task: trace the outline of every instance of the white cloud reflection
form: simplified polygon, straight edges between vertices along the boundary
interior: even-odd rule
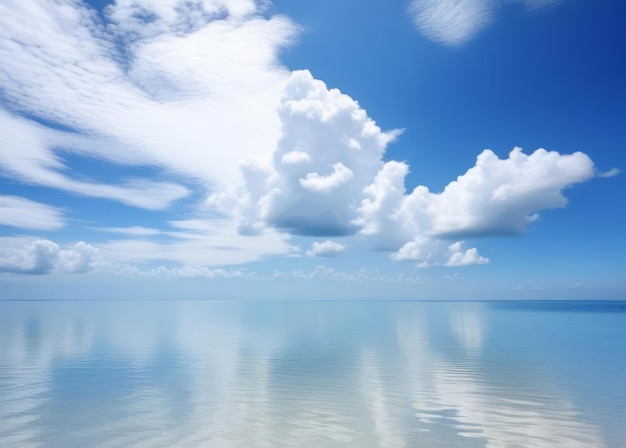
[[[0,356],[4,367],[0,379],[0,445],[5,446],[55,446],[201,447],[238,447],[347,446],[397,448],[438,443],[448,446],[473,445],[470,439],[488,447],[519,446],[607,447],[597,427],[580,417],[571,397],[559,390],[558,378],[533,373],[534,366],[525,364],[522,371],[508,368],[502,356],[495,363],[480,355],[485,336],[485,317],[478,306],[449,314],[445,309],[416,304],[388,307],[360,304],[252,304],[190,302],[180,303],[53,303],[40,304],[14,303],[10,312],[0,317]]]

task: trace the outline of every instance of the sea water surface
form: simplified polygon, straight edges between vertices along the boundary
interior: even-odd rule
[[[193,301],[59,302],[0,302],[0,447],[303,447],[507,447],[626,447],[626,303],[613,302],[501,302],[489,303],[357,302],[213,302]]]

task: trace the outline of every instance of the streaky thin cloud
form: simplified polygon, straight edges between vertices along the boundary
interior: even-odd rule
[[[23,182],[67,191],[77,195],[110,199],[135,207],[154,210],[167,208],[171,202],[186,197],[190,192],[186,187],[172,182],[161,182],[140,178],[131,179],[119,184],[104,183],[93,180],[85,180],[89,177],[83,174],[79,180],[74,172],[69,173],[69,168],[55,151],[59,145],[77,140],[76,136],[50,128],[0,109],[0,133],[4,136],[0,143],[0,164],[5,174]],[[93,147],[99,148],[103,146],[97,137],[93,143]],[[82,141],[83,144],[92,145],[90,141]]]
[[[236,226],[227,220],[190,219],[169,222],[172,229],[162,231],[159,235],[112,239],[97,245],[103,256],[118,264],[133,264],[151,262],[156,260],[179,264],[183,266],[224,266],[242,264],[263,259],[267,257],[288,255],[293,251],[288,236],[270,228],[254,235],[243,235],[238,232]]]
[[[143,277],[147,276],[173,278],[183,278],[212,280],[221,279],[257,279],[261,277],[255,272],[244,269],[233,269],[211,268],[204,266],[191,266],[175,267],[169,268],[165,266],[160,266],[156,268],[147,270],[142,270],[132,266],[128,265],[115,271],[116,275],[121,275],[135,277]]]
[[[12,0],[4,3],[0,21],[0,54],[5,62],[0,67],[0,84],[6,103],[4,107],[74,131],[84,140],[71,149],[78,156],[94,157],[118,164],[120,160],[138,165],[156,166],[197,180],[208,187],[225,186],[239,176],[239,164],[251,155],[269,158],[281,132],[276,109],[283,85],[289,73],[277,60],[278,51],[290,44],[297,32],[296,26],[284,17],[262,18],[254,1],[193,3],[202,9],[201,14],[187,2],[174,1],[136,2],[121,1],[108,6],[101,17],[89,7],[79,2],[32,3]],[[2,140],[2,155],[18,145],[30,148],[27,152],[13,150],[10,173],[21,180],[57,188],[79,190],[85,194],[122,200],[124,196],[115,188],[67,185],[67,178],[59,178],[63,169],[57,153],[64,148],[49,143],[49,135],[27,129],[28,140],[12,133]],[[185,190],[158,191],[145,197],[181,198]],[[136,9],[153,18],[149,25],[137,20]],[[37,33],[32,33],[31,23],[37,23]],[[9,129],[16,124],[14,119],[5,125]],[[129,205],[142,206],[140,202],[133,200]],[[94,144],[105,138],[107,145]]]
[[[121,234],[141,237],[158,235],[162,232],[158,229],[148,228],[141,226],[133,226],[129,227],[91,227],[92,230],[96,230],[105,232]]]
[[[428,38],[450,46],[461,46],[471,39],[481,30],[494,20],[495,14],[494,10],[497,5],[497,0],[415,0],[411,3],[410,12],[414,23],[418,30]]]
[[[497,18],[497,9],[508,3],[523,3],[527,12],[535,12],[559,4],[565,0],[413,0],[410,5],[409,12],[414,24],[423,35],[430,39],[448,46],[459,47],[468,42]]]
[[[0,225],[10,226],[23,229],[40,230],[57,230],[63,228],[66,224],[63,214],[61,209],[43,203],[30,200],[22,197],[6,195],[0,195]]]
[[[608,178],[616,176],[620,174],[623,171],[617,168],[613,168],[605,172],[600,172],[598,175],[598,177],[604,178]]]

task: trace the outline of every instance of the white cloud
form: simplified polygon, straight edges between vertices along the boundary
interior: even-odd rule
[[[313,242],[310,249],[305,253],[309,257],[333,257],[344,250],[345,250],[346,246],[342,244],[328,240],[323,242]]]
[[[496,0],[415,0],[411,3],[410,12],[415,24],[422,34],[431,39],[452,46],[459,46],[470,40],[473,36],[492,21],[494,17],[494,9],[497,4]]]
[[[61,209],[38,202],[32,201],[28,199],[16,196],[0,195],[0,225],[5,225],[24,229],[43,230],[58,230],[66,225]]]
[[[613,168],[605,172],[600,172],[598,175],[598,177],[607,178],[613,177],[619,175],[621,172],[621,170],[617,168]]]
[[[383,133],[354,100],[334,89],[329,89],[305,71],[294,73],[286,86],[280,111],[283,122],[283,134],[270,166],[253,163],[242,166],[244,182],[236,189],[210,197],[207,203],[236,218],[243,233],[254,233],[268,227],[299,235],[338,236],[358,232],[372,249],[393,251],[391,259],[416,261],[418,266],[483,264],[489,261],[473,247],[449,254],[451,241],[475,237],[520,234],[540,218],[538,212],[545,209],[563,207],[567,202],[563,189],[594,177],[594,165],[587,155],[579,152],[567,155],[540,149],[527,156],[517,147],[505,159],[500,159],[490,150],[483,151],[477,158],[476,165],[452,182],[440,193],[432,193],[423,185],[406,194],[404,180],[409,170],[406,164],[394,161],[384,163],[382,157],[387,144],[396,136],[397,132]],[[332,174],[319,175],[330,167],[334,167]]]
[[[108,259],[120,264],[153,262],[159,260],[178,263],[189,266],[220,266],[240,264],[261,260],[265,257],[287,255],[293,251],[287,236],[270,229],[265,230],[255,235],[241,235],[229,221],[221,220],[190,219],[170,222],[174,229],[169,231],[162,231],[158,236],[158,240],[148,237],[111,240],[98,245],[101,252]]]
[[[567,155],[540,149],[527,156],[520,148],[515,148],[506,159],[500,159],[490,150],[483,151],[477,158],[476,165],[445,187],[441,193],[433,193],[423,186],[416,187],[410,194],[400,196],[400,177],[406,172],[402,169],[390,170],[383,170],[377,179],[367,190],[371,197],[362,202],[360,224],[370,233],[382,226],[395,226],[397,233],[407,236],[416,235],[437,238],[466,238],[471,237],[522,234],[531,222],[537,221],[539,217],[536,212],[544,209],[564,207],[567,203],[562,190],[575,184],[586,181],[594,176],[594,165],[587,155],[579,152]],[[383,208],[375,205],[387,197],[394,198]]]
[[[424,236],[416,236],[413,240],[406,243],[397,251],[391,254],[391,259],[395,261],[415,261],[417,267],[422,268],[434,266],[443,266],[456,267],[480,264],[485,264],[489,262],[487,258],[480,256],[476,248],[463,249],[464,244],[461,240],[447,246],[444,241]]]
[[[405,197],[405,187],[404,180],[409,171],[409,167],[403,162],[390,161],[386,163],[376,176],[373,182],[364,188],[364,197],[358,211],[358,217],[351,222],[360,228],[360,233],[368,238],[376,249],[383,250],[394,250],[406,241],[407,236],[397,230],[402,227],[402,223],[398,221],[398,210]]]
[[[165,266],[159,266],[158,268],[147,270],[142,270],[135,267],[127,266],[117,271],[117,275],[135,276],[147,276],[177,278],[189,278],[213,280],[216,279],[256,279],[260,278],[257,273],[248,271],[244,269],[227,270],[219,268],[211,268],[204,266],[191,266],[175,267],[169,268]]]
[[[85,179],[85,174],[80,181],[67,173],[68,168],[53,150],[64,143],[68,144],[77,139],[68,133],[53,130],[0,109],[0,133],[4,136],[0,143],[0,167],[4,168],[6,174],[28,183],[65,190],[79,195],[111,199],[136,207],[148,209],[164,209],[173,201],[187,196],[189,192],[187,188],[170,182],[157,182],[141,178],[129,180],[121,184],[113,185]],[[96,137],[94,144],[99,147],[101,143]],[[90,144],[85,140],[82,144]]]
[[[479,255],[476,248],[471,248],[463,251],[462,242],[456,242],[449,246],[449,250],[450,256],[448,260],[445,264],[445,266],[455,267],[489,263],[489,259],[486,258]]]
[[[431,238],[417,235],[413,240],[406,243],[397,251],[390,256],[395,261],[418,261],[427,265],[429,260],[431,259],[439,243]]]
[[[58,262],[54,269],[64,272],[69,272],[73,273],[78,272],[86,272],[92,269],[97,265],[99,258],[99,250],[96,248],[86,243],[81,241],[69,248],[60,250],[58,254]]]
[[[495,19],[497,11],[504,3],[500,0],[413,0],[409,8],[409,12],[415,25],[421,33],[430,39],[449,46],[461,46],[470,40]],[[523,3],[527,11],[534,11],[558,4],[564,0],[508,0],[509,3]]]
[[[491,151],[485,150],[478,157],[475,166],[446,187],[442,193],[436,194],[425,191],[414,192],[417,201],[427,201],[426,213],[431,219],[432,226],[431,233],[436,236],[459,237],[520,234],[526,229],[529,223],[538,219],[535,213],[540,210],[564,207],[568,202],[562,193],[563,189],[575,184],[586,181],[594,176],[594,164],[588,156],[579,152],[566,155],[562,155],[555,151],[537,150],[529,155],[524,154],[520,148],[515,148],[506,159],[500,159]]]
[[[0,165],[11,175],[23,181],[98,197],[105,197],[139,207],[160,208],[188,193],[183,187],[167,183],[132,182],[127,185],[107,185],[90,180],[80,181],[86,173],[70,173],[59,156],[65,151],[76,155],[100,158],[116,164],[151,165],[199,180],[208,187],[227,185],[237,178],[239,164],[251,154],[268,160],[280,135],[280,121],[276,111],[282,89],[289,74],[275,59],[279,50],[290,44],[296,31],[295,25],[284,17],[261,18],[252,1],[207,1],[194,3],[179,1],[123,1],[107,7],[102,21],[94,11],[77,2],[23,2],[15,0],[3,3],[0,18],[0,56],[4,62],[0,67],[0,85],[8,108],[75,130],[78,134],[68,134],[15,117],[5,111],[2,115],[3,134]],[[139,11],[151,20],[149,24],[135,15]],[[37,23],[37,33],[32,32],[32,23]]]
[[[285,154],[281,157],[281,164],[293,164],[311,162],[311,157],[307,153],[300,151],[295,151],[289,152]]]
[[[298,249],[287,243],[287,238],[277,232],[268,230],[259,235],[251,236],[240,235],[232,225],[223,221],[186,220],[172,222],[173,230],[160,232],[157,239],[150,239],[154,235],[146,233],[133,238],[116,239],[93,245],[82,242],[62,248],[57,242],[29,237],[0,237],[0,272],[27,274],[73,273],[96,270],[100,272],[118,272],[130,275],[163,275],[180,277],[215,278],[227,277],[221,273],[236,271],[210,267],[236,265],[259,260],[269,256],[283,255],[288,256]],[[158,262],[181,265],[177,267],[143,270],[134,265]],[[239,269],[246,272],[246,278],[252,277],[252,273]]]
[[[385,275],[373,275],[363,268],[350,272],[340,271],[328,266],[320,265],[309,271],[299,270],[293,270],[289,272],[279,271],[275,271],[272,278],[277,279],[281,279],[288,278],[308,280],[320,279],[337,281],[356,282],[374,282],[412,284],[425,283],[425,280],[419,277],[401,274],[395,276]]]
[[[24,246],[5,246],[0,249],[0,271],[27,274],[68,273],[79,273],[86,272],[97,266],[100,261],[100,255],[98,249],[83,242],[79,242],[67,248],[63,249],[57,244],[49,240],[35,240]]]
[[[398,261],[412,260],[423,266],[442,264],[452,266],[487,263],[487,259],[480,256],[474,247],[461,252],[460,247],[444,245],[444,240],[488,236],[522,234],[529,224],[539,219],[538,211],[550,208],[564,207],[567,201],[562,192],[567,187],[594,177],[594,164],[583,152],[565,155],[540,149],[529,155],[524,154],[520,148],[515,148],[506,159],[501,159],[487,149],[478,156],[475,166],[446,186],[442,193],[433,193],[423,186],[418,186],[409,194],[404,194],[403,178],[409,170],[396,162],[388,162],[365,192],[369,197],[362,201],[359,218],[355,222],[361,226],[363,235],[374,239],[376,247],[396,250],[391,258]],[[452,247],[459,249],[447,254]]]
[[[529,156],[516,149],[504,160],[487,150],[480,154],[474,167],[437,194],[420,185],[407,195],[404,182],[410,168],[405,163],[384,160],[385,150],[401,131],[383,132],[354,99],[316,79],[306,70],[290,72],[280,64],[277,56],[295,37],[298,27],[285,17],[261,17],[261,6],[249,0],[183,2],[176,0],[121,0],[106,8],[102,16],[78,1],[34,2],[7,1],[0,6],[0,83],[4,108],[0,108],[0,168],[3,174],[23,182],[64,190],[76,194],[114,200],[135,207],[159,211],[192,192],[180,183],[180,178],[208,193],[201,215],[216,217],[172,222],[176,230],[160,231],[139,226],[103,228],[109,232],[143,237],[111,240],[99,246],[106,257],[121,263],[166,260],[192,266],[239,264],[275,255],[296,256],[289,235],[332,236],[357,234],[374,249],[390,251],[394,260],[414,260],[419,266],[480,264],[486,262],[474,247],[451,251],[450,246],[470,237],[521,234],[543,209],[566,206],[563,189],[594,176],[594,165],[584,153],[564,155],[539,149]],[[492,19],[495,0],[423,0],[412,3],[416,23],[431,37],[456,46],[466,41]],[[176,181],[96,179],[73,162],[78,156],[108,161],[129,172],[136,166],[150,166]],[[38,208],[36,213],[48,213],[47,229],[58,228],[63,222],[57,210]],[[553,0],[526,0],[528,9],[548,5]],[[41,245],[32,249],[31,260],[43,253],[52,246]],[[25,199],[19,205],[34,213],[37,206]],[[20,226],[37,225],[25,212]],[[4,223],[15,226],[15,218],[2,217]],[[311,248],[310,253],[319,256],[324,250]],[[36,34],[29,24],[38,23]],[[614,169],[599,176],[617,174]]]
[[[336,89],[328,89],[324,83],[316,79],[307,71],[295,71],[285,85],[279,109],[283,131],[270,165],[247,164],[242,167],[243,181],[239,187],[227,193],[210,196],[208,203],[235,217],[243,231],[252,232],[269,225],[296,235],[343,235],[355,233],[359,226],[353,222],[358,216],[358,206],[364,195],[363,191],[383,165],[382,157],[387,145],[398,135],[398,131],[382,132],[353,99]]]
[[[185,33],[202,27],[219,15],[225,15],[233,19],[240,20],[256,11],[256,6],[253,0],[203,0],[192,2],[181,2],[177,0],[118,0],[113,4],[107,6],[106,11],[113,24],[112,29],[126,39],[133,40],[152,37],[165,33]]]
[[[152,228],[148,228],[141,226],[132,226],[130,227],[91,227],[91,229],[113,233],[115,233],[136,236],[141,237],[158,235],[162,232],[157,229]]]
[[[300,178],[299,182],[302,187],[311,191],[327,193],[352,179],[354,173],[350,169],[344,166],[341,162],[338,162],[333,165],[333,172],[327,176],[323,176],[315,172],[311,173],[307,173],[306,178]]]

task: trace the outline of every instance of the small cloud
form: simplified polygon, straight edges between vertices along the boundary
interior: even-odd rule
[[[161,233],[159,229],[148,228],[141,226],[133,226],[129,227],[91,227],[91,229],[95,230],[127,235],[136,236],[152,236],[157,235]]]
[[[454,272],[456,273],[444,275],[442,278],[445,280],[455,280],[459,278],[458,273]]]
[[[417,236],[414,240],[407,243],[396,252],[391,254],[390,258],[395,261],[416,261],[417,268],[425,268],[435,266],[441,266],[458,267],[479,264],[484,264],[489,263],[489,259],[481,256],[476,248],[464,249],[464,241],[458,241],[447,246],[447,250],[442,241],[426,237]]]
[[[455,250],[445,264],[445,266],[449,266],[453,267],[460,266],[465,266],[479,264],[485,264],[489,263],[489,259],[484,257],[480,256],[476,248],[471,248],[464,251],[455,248]],[[451,248],[456,245],[450,245]]]
[[[281,158],[281,164],[296,164],[310,162],[311,160],[311,156],[305,152],[301,151],[292,151],[284,154]]]
[[[451,46],[461,46],[470,40],[494,19],[494,4],[488,0],[414,0],[411,4],[409,11],[418,30],[429,39]]]
[[[345,245],[331,241],[325,241],[323,242],[315,242],[311,245],[311,249],[306,252],[307,257],[333,257],[340,252],[342,252],[346,247]]]
[[[413,0],[409,8],[409,12],[417,29],[428,38],[448,46],[458,47],[463,45],[469,41],[483,29],[495,20],[497,10],[501,3],[494,0]],[[562,2],[564,0],[508,0],[512,2],[524,3],[526,11],[534,11],[546,8]]]
[[[616,176],[620,174],[621,172],[621,170],[617,168],[613,168],[605,172],[602,172],[598,173],[598,177],[604,178],[608,178]]]

